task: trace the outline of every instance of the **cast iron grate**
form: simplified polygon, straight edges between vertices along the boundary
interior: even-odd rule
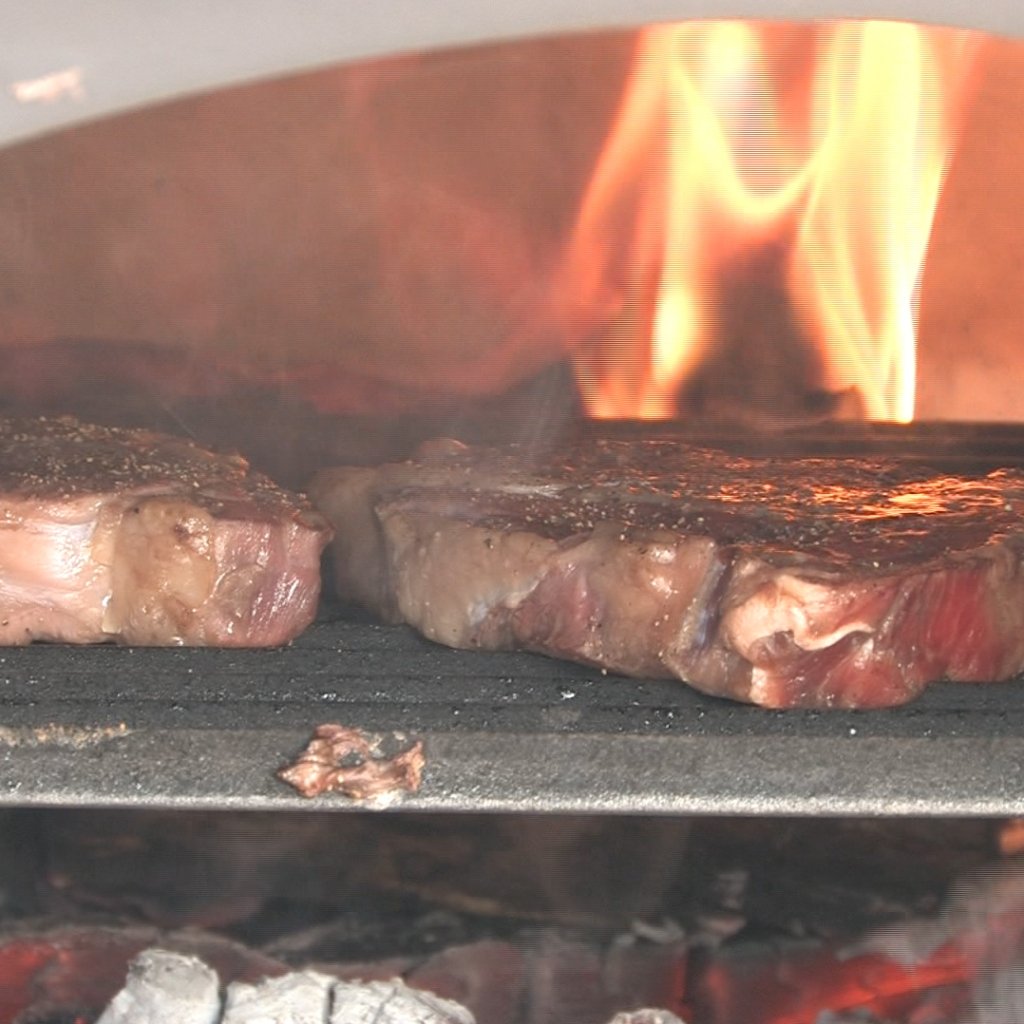
[[[908,708],[865,712],[768,711],[708,698],[674,682],[629,680],[534,655],[453,651],[430,643],[404,627],[382,626],[358,612],[326,604],[318,622],[287,650],[247,650],[76,648],[49,644],[0,651],[0,804],[39,805],[259,808],[362,806],[332,795],[306,801],[277,778],[274,772],[297,754],[318,724],[337,723],[373,731],[399,731],[425,741],[426,759],[422,787],[399,802],[403,808],[432,810],[875,815],[1024,815],[1024,684],[935,685]],[[832,423],[776,434],[672,423],[578,423],[576,429],[609,437],[659,434],[755,456],[891,456],[921,460],[942,471],[985,472],[997,466],[1024,464],[1024,427],[1012,424],[888,424]]]
[[[327,606],[319,621],[290,648],[277,650],[131,649],[39,645],[0,652],[0,803],[180,807],[354,807],[343,797],[300,798],[274,772],[300,750],[316,725],[330,721],[374,731],[398,730],[426,741],[426,768],[421,789],[400,801],[408,809],[764,814],[1024,814],[1024,684],[935,685],[909,707],[871,712],[773,712],[706,697],[675,682],[626,679],[528,654],[460,652],[434,645],[404,627],[382,626],[344,608]]]

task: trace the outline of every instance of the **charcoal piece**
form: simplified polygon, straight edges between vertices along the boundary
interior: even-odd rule
[[[407,986],[399,979],[386,982],[376,981],[366,984],[339,982],[334,987],[330,1024],[476,1024],[472,1013],[457,1003]]]
[[[273,1024],[325,1024],[330,1009],[332,978],[313,972],[301,972],[263,981],[255,985],[239,982],[232,983],[227,989],[222,1024],[252,1024],[257,1021],[273,1022]]]
[[[217,974],[198,959],[159,949],[151,949],[139,954],[131,963],[124,988],[114,997],[96,1024],[215,1024],[219,1019],[221,1007]]]

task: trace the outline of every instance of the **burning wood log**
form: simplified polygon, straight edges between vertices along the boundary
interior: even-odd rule
[[[912,919],[875,931],[858,942],[764,950],[762,956],[741,947],[720,954],[699,973],[692,995],[697,1019],[714,1024],[840,1024],[845,1021],[904,1021],[1019,1020],[1024,998],[1019,966],[1024,940],[1024,860],[1018,858],[989,866],[962,878],[953,888],[941,912],[934,917]]]

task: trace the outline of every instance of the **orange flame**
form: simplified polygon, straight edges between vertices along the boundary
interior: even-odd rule
[[[833,395],[854,391],[866,418],[906,421],[913,417],[916,294],[933,217],[967,83],[966,69],[978,39],[972,33],[889,22],[845,22],[805,26],[734,22],[694,22],[643,31],[621,108],[583,200],[559,289],[564,315],[577,342],[574,359],[581,395],[590,416],[663,418],[679,415],[679,389],[714,350],[723,315],[722,279],[752,254],[771,245],[785,253],[781,282],[794,319],[819,350],[820,389]]]

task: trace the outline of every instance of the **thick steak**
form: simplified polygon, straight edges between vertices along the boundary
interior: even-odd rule
[[[292,639],[313,620],[320,590],[320,553],[330,537],[329,525],[302,500],[277,488],[264,477],[251,472],[242,458],[211,454],[190,442],[154,433],[93,426],[65,419],[0,420],[0,644],[19,644],[40,640],[86,643],[116,641],[130,644],[255,646],[276,645]]]
[[[335,526],[334,566],[339,589],[389,619],[411,623],[430,638],[456,647],[525,648],[633,675],[677,677],[708,693],[772,707],[880,707],[906,702],[939,677],[965,681],[1002,680],[1024,669],[1023,474],[1003,470],[979,479],[941,476],[911,465],[854,459],[748,460],[662,441],[593,441],[536,458],[524,449],[467,449],[454,443],[438,443],[414,461],[371,469],[325,470],[314,483],[311,496]]]

